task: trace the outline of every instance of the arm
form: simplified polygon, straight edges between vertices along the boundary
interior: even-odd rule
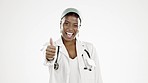
[[[55,57],[56,49],[56,48],[53,44],[53,42],[51,38],[50,40],[50,44],[48,46],[48,43],[45,44],[43,49],[41,50],[43,50],[43,54],[45,57],[45,63],[43,63],[47,66],[49,66],[54,65],[55,59],[53,58],[57,58]],[[46,49],[44,48],[47,47]]]

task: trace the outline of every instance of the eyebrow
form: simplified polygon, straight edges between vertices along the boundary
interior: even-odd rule
[[[71,23],[71,22],[65,19],[65,22]],[[74,23],[72,24],[78,24],[78,22]]]

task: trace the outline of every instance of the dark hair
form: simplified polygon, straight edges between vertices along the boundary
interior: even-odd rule
[[[62,20],[65,16],[75,16],[75,17],[80,19],[80,24],[81,22],[81,18],[80,17],[77,13],[73,12],[70,12],[68,13],[60,19]]]

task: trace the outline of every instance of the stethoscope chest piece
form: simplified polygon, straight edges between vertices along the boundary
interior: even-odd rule
[[[92,61],[89,53],[86,49],[84,51],[87,53],[88,57],[86,60],[86,63],[84,58],[82,53],[82,57],[85,65],[84,70],[87,70],[92,71],[92,66],[96,67],[95,66],[95,64],[93,60]],[[59,69],[59,65],[57,61],[58,61],[59,52],[60,46],[58,46],[57,55],[56,61],[55,61],[54,65],[54,69],[57,70]],[[87,65],[88,65],[88,66],[87,67]]]
[[[58,63],[54,63],[54,69],[57,70],[58,70],[59,66],[59,64]]]

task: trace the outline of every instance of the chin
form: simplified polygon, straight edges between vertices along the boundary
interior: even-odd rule
[[[62,36],[62,38],[66,41],[72,41],[76,39],[75,37],[71,38],[67,38]]]

